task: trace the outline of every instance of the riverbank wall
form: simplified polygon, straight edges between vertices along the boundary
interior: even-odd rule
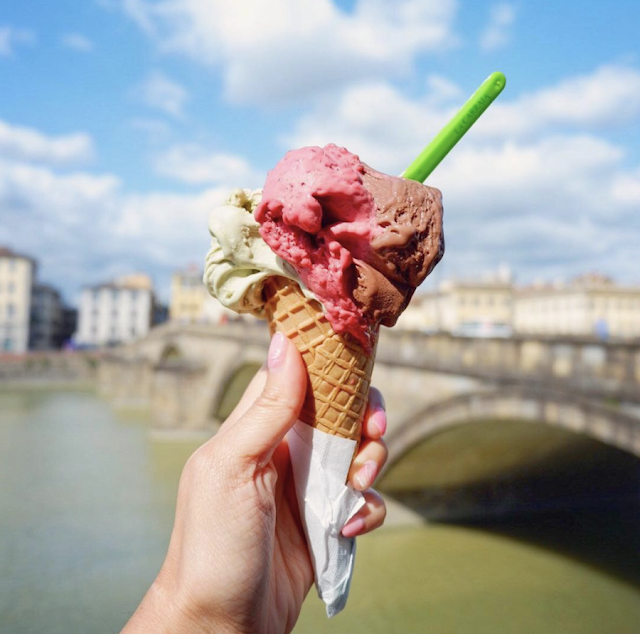
[[[46,352],[31,352],[19,355],[6,354],[0,356],[0,388],[6,388],[24,386],[29,387],[48,386],[90,386],[95,385],[99,365],[100,353],[93,351],[48,351]]]

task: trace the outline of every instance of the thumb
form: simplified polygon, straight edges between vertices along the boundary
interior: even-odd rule
[[[240,458],[258,462],[262,466],[270,460],[273,453],[288,431],[296,421],[302,406],[307,388],[308,376],[300,354],[294,344],[284,335],[278,332],[272,338],[268,354],[266,383],[262,392],[247,411],[233,426],[228,433],[228,441],[233,444],[234,454]]]

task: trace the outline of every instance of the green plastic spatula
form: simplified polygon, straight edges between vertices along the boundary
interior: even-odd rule
[[[415,181],[424,182],[431,173],[458,142],[502,91],[506,84],[506,77],[500,72],[493,72],[483,83],[455,115],[404,172],[401,176]]]

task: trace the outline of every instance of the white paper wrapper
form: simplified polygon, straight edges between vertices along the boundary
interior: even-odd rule
[[[355,557],[355,538],[345,538],[340,533],[346,523],[364,504],[363,496],[345,483],[355,448],[357,442],[324,433],[298,420],[288,435],[288,440],[298,502],[314,567],[316,588],[321,599],[325,602],[328,618],[336,615],[345,607],[349,592]]]

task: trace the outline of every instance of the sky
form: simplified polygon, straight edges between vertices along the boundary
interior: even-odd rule
[[[636,0],[491,2],[464,0],[77,0],[0,0],[0,244],[37,258],[39,280],[58,286],[72,304],[82,287],[134,271],[149,272],[162,299],[168,300],[170,273],[191,264],[202,265],[208,246],[207,214],[234,187],[261,187],[267,173],[290,148],[334,142],[347,148],[377,170],[399,175],[488,75],[499,69],[508,77],[505,91],[428,179],[444,196],[446,254],[432,278],[474,278],[507,263],[519,283],[562,279],[597,270],[623,283],[640,284],[640,4]]]

